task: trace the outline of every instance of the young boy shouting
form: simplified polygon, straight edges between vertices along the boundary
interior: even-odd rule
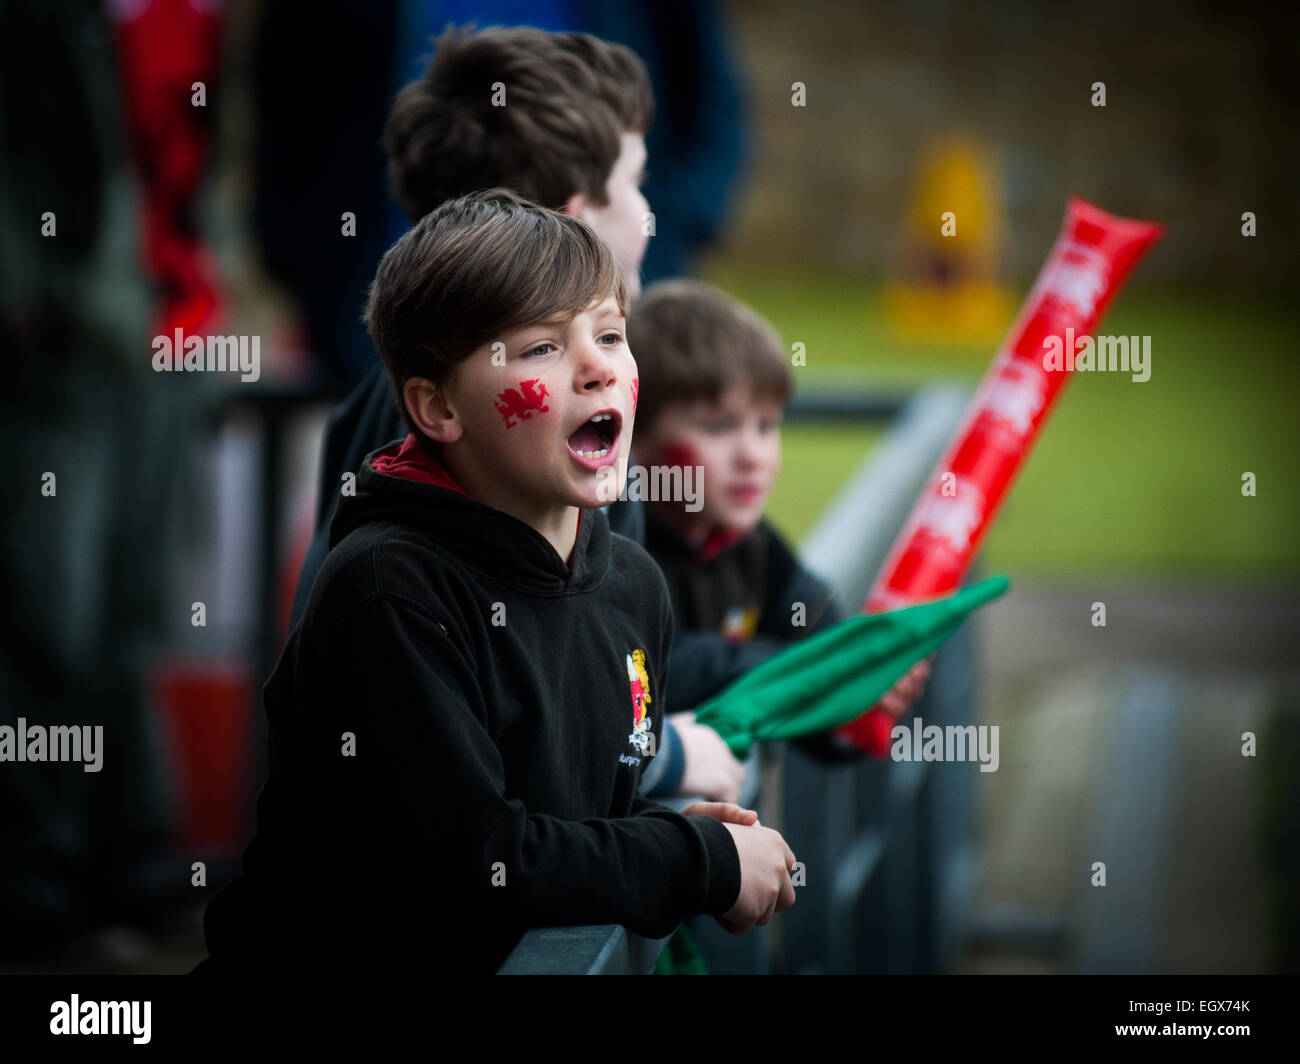
[[[636,796],[640,770],[661,735],[672,621],[664,580],[640,546],[612,534],[599,507],[601,470],[613,465],[624,476],[637,398],[637,369],[624,336],[626,285],[611,252],[585,223],[498,189],[453,200],[424,217],[385,256],[372,287],[366,321],[403,404],[410,435],[364,460],[353,496],[343,496],[331,527],[331,550],[265,694],[270,740],[268,777],[258,802],[258,832],[245,851],[244,875],[212,901],[206,921],[210,970],[329,969],[446,960],[481,973],[494,971],[523,931],[532,926],[616,922],[649,936],[665,936],[688,914],[707,913],[738,933],[793,903],[792,854],[782,838],[734,806],[700,804],[679,815]]]
[[[586,221],[615,253],[634,301],[639,289],[639,270],[647,244],[649,206],[640,190],[646,163],[645,134],[653,120],[654,104],[648,73],[637,55],[624,46],[584,34],[552,33],[530,27],[494,27],[480,31],[451,27],[438,40],[426,71],[396,94],[384,133],[394,198],[412,224],[445,201],[486,188],[502,187]],[[354,475],[366,454],[404,435],[400,405],[382,361],[376,358],[374,369],[330,418],[322,450],[316,528],[302,565],[291,614],[297,623],[329,546],[329,526],[345,475]],[[679,785],[691,793],[735,798],[745,771],[713,731],[679,718],[680,728],[666,727],[661,748],[673,751],[678,767],[672,789],[660,785],[661,762],[651,759],[642,789],[666,796]],[[642,505],[623,500],[607,510],[614,531],[642,541]],[[495,105],[497,84],[505,88],[507,107]]]
[[[388,115],[384,136],[393,198],[412,224],[447,200],[489,188],[506,187],[543,206],[561,209],[589,223],[615,252],[634,300],[640,287],[639,271],[649,238],[646,220],[650,207],[640,190],[646,164],[645,134],[653,119],[654,103],[648,74],[639,58],[627,47],[578,33],[553,33],[531,27],[448,28],[437,41],[427,70],[397,93]],[[315,532],[303,562],[291,616],[296,624],[328,548],[328,530],[344,474],[355,474],[366,454],[403,435],[401,405],[380,358],[373,368],[331,416],[323,442]],[[609,511],[617,529],[640,539],[640,509],[619,504]],[[503,86],[507,105],[502,107],[494,86]]]
[[[671,659],[674,705],[687,710],[794,641],[830,625],[844,617],[826,585],[807,570],[763,515],[781,464],[780,423],[793,386],[788,355],[770,325],[744,305],[712,286],[692,281],[667,281],[648,288],[629,321],[629,335],[640,366],[637,448],[640,464],[694,467],[701,478],[698,505],[688,509],[682,500],[657,500],[647,508],[646,546],[666,576],[674,609],[676,636]],[[882,698],[881,705],[897,717],[920,695],[928,676],[929,665],[922,661]],[[833,761],[855,755],[824,735],[799,744],[814,756]],[[666,748],[665,784],[670,786],[676,774],[672,747]]]

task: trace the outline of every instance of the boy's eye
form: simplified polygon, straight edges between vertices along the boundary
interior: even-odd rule
[[[719,435],[732,431],[736,428],[735,420],[724,418],[706,420],[703,424],[704,431],[710,434]]]
[[[545,342],[528,349],[522,353],[522,358],[539,357],[546,354],[549,354],[551,350],[555,349],[554,345],[548,342]]]
[[[611,346],[615,346],[623,342],[623,335],[619,332],[615,331],[602,335],[597,342],[604,342]]]

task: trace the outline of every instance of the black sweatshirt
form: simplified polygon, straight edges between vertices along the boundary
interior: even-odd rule
[[[523,931],[531,926],[619,923],[647,936],[665,936],[689,913],[724,914],[740,895],[740,859],[726,827],[707,817],[683,817],[636,795],[640,767],[660,735],[672,621],[664,579],[643,548],[611,532],[600,510],[583,510],[570,568],[531,526],[450,490],[374,471],[375,454],[363,463],[355,497],[342,497],[331,530],[331,548],[302,617],[264,691],[269,729],[268,776],[258,801],[258,830],[244,853],[244,874],[211,902],[205,925],[211,958],[202,970],[434,961],[461,970],[493,972]]]
[[[791,548],[765,518],[752,532],[720,550],[703,552],[692,548],[649,505],[646,516],[646,547],[666,578],[674,615],[675,635],[670,657],[675,711],[694,707],[793,643],[828,628],[845,617],[829,586],[803,566]],[[797,747],[824,763],[835,764],[857,759],[860,754],[839,744],[826,734],[796,740]]]

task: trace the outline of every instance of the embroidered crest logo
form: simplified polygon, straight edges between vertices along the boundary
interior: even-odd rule
[[[633,731],[628,738],[629,743],[643,756],[649,756],[653,736],[651,732],[652,720],[645,709],[651,701],[649,678],[645,662],[645,652],[641,649],[637,649],[626,656],[626,664],[633,705]]]
[[[754,637],[760,612],[756,606],[734,606],[729,608],[722,621],[721,633],[725,641],[732,643],[741,643],[750,641]]]

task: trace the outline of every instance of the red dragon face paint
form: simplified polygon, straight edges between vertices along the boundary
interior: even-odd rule
[[[520,421],[527,420],[537,413],[546,412],[550,409],[544,402],[548,395],[547,388],[536,379],[520,381],[518,388],[509,388],[498,394],[494,405],[504,421],[508,430]]]
[[[635,413],[639,389],[639,378],[634,377],[631,381],[631,391],[633,407],[633,413]]]
[[[670,467],[689,467],[696,466],[701,464],[699,456],[695,449],[687,444],[679,442],[668,442],[663,445],[662,450],[663,463]]]

